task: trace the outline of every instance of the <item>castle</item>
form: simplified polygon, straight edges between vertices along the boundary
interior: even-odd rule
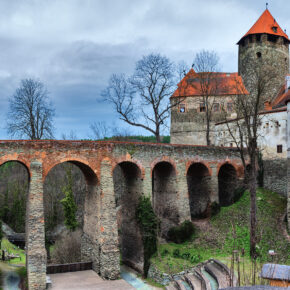
[[[201,87],[202,79],[204,72],[196,73],[193,68],[188,72],[178,85],[177,89],[171,97],[171,102],[179,102],[178,106],[173,107],[171,114],[171,143],[178,144],[208,145],[205,132],[206,122],[206,110],[212,109],[212,117],[210,121],[210,144],[222,146],[233,146],[233,144],[225,138],[220,138],[223,127],[218,125],[224,120],[224,115],[221,114],[222,109],[227,112],[227,117],[234,118],[237,116],[233,110],[233,99],[239,95],[246,95],[256,90],[253,86],[254,71],[257,64],[261,65],[264,72],[271,70],[275,71],[275,76],[269,82],[266,95],[265,109],[268,119],[276,118],[276,113],[286,112],[285,105],[283,101],[290,85],[289,68],[289,39],[287,35],[281,28],[267,8],[260,17],[247,33],[238,41],[239,50],[238,69],[238,73],[211,73],[213,89],[206,93]],[[281,113],[278,118],[279,135],[285,134],[286,118],[286,114]],[[275,146],[282,145],[282,153],[286,146],[286,138],[282,140],[278,140],[284,144],[275,144]],[[208,103],[205,104],[205,94],[209,94]],[[267,128],[271,127],[268,120]],[[289,83],[285,84],[285,77]],[[277,131],[273,134],[277,137]],[[272,134],[267,133],[268,137]]]

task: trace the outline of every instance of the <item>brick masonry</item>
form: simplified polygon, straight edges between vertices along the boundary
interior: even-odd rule
[[[124,206],[131,195],[130,206],[135,207],[137,198],[143,194],[152,197],[152,183],[155,183],[155,200],[153,206],[159,210],[161,215],[165,214],[170,203],[174,200],[172,211],[164,224],[164,229],[168,227],[167,222],[178,223],[191,218],[189,199],[190,191],[188,187],[190,177],[187,173],[192,164],[201,163],[207,168],[206,178],[209,187],[208,202],[219,201],[218,183],[219,170],[226,164],[231,164],[235,170],[237,179],[243,179],[243,170],[238,151],[233,148],[180,145],[114,142],[74,141],[0,141],[0,167],[4,162],[17,161],[25,165],[30,175],[30,188],[27,206],[26,232],[27,264],[29,284],[29,289],[45,289],[46,259],[44,228],[43,199],[43,185],[48,172],[58,164],[69,161],[77,165],[82,171],[86,179],[88,187],[84,209],[84,219],[82,243],[82,260],[93,262],[93,269],[103,277],[109,279],[119,278],[120,265],[119,240],[124,243],[121,248],[122,254],[127,254],[123,247],[135,243],[136,247],[134,255],[124,257],[137,269],[142,270],[142,261],[143,250],[140,246],[141,234],[138,230],[132,231],[136,224],[134,220],[134,208]],[[118,230],[117,211],[119,199],[121,203],[121,226],[127,235],[126,240]],[[168,169],[166,177],[168,184],[162,184],[161,180],[162,176],[161,166]],[[171,189],[167,201],[164,188]],[[120,178],[120,186],[117,186],[116,177]],[[162,203],[158,202],[158,197],[162,199]],[[151,180],[155,174],[155,180]],[[119,197],[116,199],[115,192]]]

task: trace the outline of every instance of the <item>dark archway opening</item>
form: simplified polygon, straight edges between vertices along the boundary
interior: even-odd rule
[[[189,196],[189,202],[190,208],[191,218],[204,218],[210,215],[210,196],[211,192],[210,187],[210,180],[211,178],[208,169],[204,164],[200,163],[193,163],[189,168],[187,174],[187,180]]]
[[[143,272],[143,263],[144,265],[142,235],[136,219],[136,210],[139,200],[139,198],[142,194],[142,181],[141,172],[138,166],[131,162],[122,162],[116,166],[113,172],[114,189],[117,212],[117,219],[119,239],[119,244],[122,262],[140,272]]]
[[[230,164],[225,164],[220,167],[220,169],[218,174],[219,192],[219,202],[221,206],[228,206],[234,203],[234,199],[235,191],[237,187],[237,173],[234,167]]]
[[[160,233],[161,237],[166,239],[168,231],[171,227],[176,226],[179,222],[179,215],[177,203],[178,198],[177,194],[176,173],[174,167],[168,162],[164,162],[164,161],[156,164],[153,170],[152,177],[153,208],[155,213],[158,217],[160,221]]]
[[[83,253],[83,248],[92,249],[92,244],[84,246],[82,242],[88,240],[92,243],[96,243],[97,213],[96,190],[97,178],[93,171],[88,166],[77,161],[71,161],[58,164],[49,171],[45,179],[44,186],[44,207],[45,225],[46,245],[48,256],[48,264],[61,264],[85,261],[94,261],[90,253]],[[68,191],[72,192],[74,202],[76,206],[75,216],[77,224],[75,229],[71,230],[65,222],[64,206],[61,201],[64,199]],[[84,235],[87,237],[85,240]]]
[[[26,212],[29,189],[30,176],[29,171],[23,163],[16,161],[8,161],[0,166],[0,219],[2,222],[2,229],[3,237],[1,245],[1,255],[0,260],[4,259],[7,263],[17,264],[25,266],[25,252],[24,252],[26,240],[25,232],[26,230]]]

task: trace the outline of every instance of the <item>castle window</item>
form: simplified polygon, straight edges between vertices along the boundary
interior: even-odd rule
[[[213,103],[213,111],[215,112],[219,112],[220,111],[220,107],[219,103]]]
[[[262,55],[261,52],[257,52],[257,54],[256,52],[257,58],[261,58]]]
[[[232,112],[233,110],[233,103],[229,102],[231,103],[227,103],[227,110],[228,112]]]
[[[277,145],[277,153],[282,153],[283,149],[282,150],[282,145]]]
[[[181,103],[179,106],[179,112],[181,113],[185,113],[186,112],[186,108],[184,103]]]
[[[205,103],[200,103],[200,112],[206,112],[206,108]]]
[[[261,41],[261,36],[262,35],[258,34],[256,36],[256,41],[259,42]]]
[[[274,33],[277,33],[277,26],[273,26],[272,29]]]

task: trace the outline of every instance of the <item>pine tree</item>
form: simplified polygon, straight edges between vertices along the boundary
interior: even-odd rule
[[[66,170],[66,173],[67,183],[63,188],[62,190],[66,197],[62,199],[61,202],[62,205],[64,210],[65,222],[66,227],[70,230],[73,231],[77,228],[78,224],[76,217],[77,206],[74,199],[72,187],[72,173],[71,166],[70,168]]]

